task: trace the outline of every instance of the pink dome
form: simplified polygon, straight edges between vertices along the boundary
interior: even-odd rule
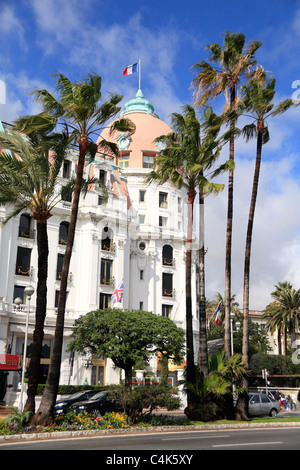
[[[120,149],[120,157],[128,158],[128,163],[126,167],[131,168],[143,168],[143,155],[155,156],[159,151],[154,139],[162,135],[166,135],[172,132],[171,128],[164,122],[158,118],[154,112],[154,108],[148,101],[144,99],[140,89],[136,96],[136,98],[126,103],[122,117],[128,118],[135,124],[136,128],[135,133],[129,137],[124,133],[120,133],[116,132],[113,136],[109,136],[109,129],[105,129],[101,134],[99,139],[103,138],[117,143]],[[116,157],[113,162],[117,165],[120,163]]]

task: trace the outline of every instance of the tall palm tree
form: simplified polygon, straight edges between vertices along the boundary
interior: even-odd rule
[[[20,119],[18,123],[19,129],[28,134],[34,129],[53,128],[60,124],[66,127],[72,131],[74,142],[74,146],[78,146],[79,152],[68,235],[62,269],[60,290],[58,299],[57,316],[54,341],[50,365],[45,388],[39,409],[34,418],[35,424],[47,424],[51,419],[58,389],[60,373],[63,338],[67,283],[77,220],[79,204],[79,200],[82,184],[85,160],[88,155],[95,156],[96,153],[118,152],[117,145],[103,139],[95,143],[92,138],[95,134],[97,136],[109,120],[116,116],[121,108],[117,106],[123,97],[117,94],[112,94],[109,100],[101,104],[101,77],[97,74],[90,74],[80,82],[71,82],[65,75],[58,73],[53,75],[56,80],[56,90],[58,94],[58,99],[48,90],[37,90],[33,93],[37,101],[41,103],[43,110],[39,115]],[[127,119],[121,119],[114,122],[110,129],[112,134],[115,130],[133,132],[135,126]]]
[[[192,83],[195,88],[195,105],[200,106],[207,102],[209,99],[214,98],[225,92],[226,102],[224,113],[228,113],[231,131],[235,131],[236,117],[233,112],[237,107],[239,100],[239,89],[242,80],[248,79],[251,74],[257,79],[264,76],[264,72],[262,68],[257,68],[253,72],[253,67],[256,63],[255,54],[262,43],[258,41],[252,41],[246,49],[244,48],[245,44],[245,36],[240,33],[226,33],[225,35],[223,47],[215,43],[207,46],[207,48],[210,52],[209,60],[213,63],[219,64],[219,67],[215,67],[208,62],[202,61],[194,65],[194,68],[198,70],[197,74]],[[231,258],[232,236],[233,212],[233,169],[229,171],[228,188],[227,226],[226,245],[225,280],[225,349],[227,361],[231,355],[230,347],[230,309],[231,287]],[[234,152],[235,132],[232,132],[229,144],[229,156],[230,160],[234,161]]]
[[[274,331],[275,328],[284,330],[289,329],[291,336],[291,342],[293,343],[297,337],[296,333],[299,329],[300,299],[300,289],[296,289],[288,282],[276,284],[275,286],[276,290],[270,294],[274,301],[266,307],[263,318],[267,318],[267,326],[270,330]]]
[[[56,187],[57,178],[65,157],[68,141],[67,136],[63,134],[30,140],[12,130],[8,133],[0,133],[0,143],[10,152],[2,151],[0,155],[0,164],[1,168],[0,179],[0,204],[10,204],[13,208],[4,221],[4,224],[25,210],[31,214],[37,225],[37,238],[38,260],[35,325],[29,371],[29,378],[27,394],[27,399],[24,410],[35,412],[35,396],[37,391],[42,344],[44,333],[44,324],[46,313],[48,265],[48,256],[49,250],[48,246],[47,221],[51,216],[52,209],[61,198]],[[24,351],[24,361],[26,358],[26,351]],[[51,149],[51,159],[48,157]]]
[[[292,100],[286,100],[275,106],[273,100],[275,93],[275,85],[276,81],[273,77],[262,85],[255,80],[251,80],[247,86],[243,87],[243,100],[240,107],[246,113],[251,115],[254,123],[244,126],[243,133],[248,140],[254,136],[257,138],[255,170],[253,180],[252,193],[249,213],[245,252],[244,271],[243,304],[243,351],[242,358],[247,370],[249,367],[249,296],[250,262],[253,228],[260,172],[262,151],[263,145],[269,141],[269,133],[267,123],[268,118],[282,113],[288,109],[292,104]],[[243,404],[237,408],[242,414],[242,405],[245,413],[244,408],[248,402],[246,396]],[[247,388],[247,376],[243,387]]]
[[[191,384],[195,383],[195,372],[193,339],[192,316],[191,275],[192,245],[192,238],[194,207],[194,203],[198,188],[202,194],[218,193],[223,189],[223,185],[210,182],[204,175],[204,171],[212,166],[218,155],[218,146],[208,133],[202,144],[200,137],[200,123],[192,106],[184,105],[184,115],[177,113],[171,114],[173,132],[166,136],[162,136],[156,139],[165,143],[165,148],[156,158],[156,169],[151,172],[147,178],[147,182],[154,182],[163,183],[168,181],[176,187],[180,187],[184,184],[187,184],[188,204],[187,242],[186,249],[186,355],[187,360],[186,373],[186,380]],[[207,374],[207,348],[203,345],[201,355],[202,372]],[[188,393],[188,408],[193,409],[196,405],[195,398],[192,393]],[[206,317],[199,322],[206,327]],[[225,164],[219,171],[227,169]],[[206,342],[206,334],[201,335],[202,340],[204,335]]]

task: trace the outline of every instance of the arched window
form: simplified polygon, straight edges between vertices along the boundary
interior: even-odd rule
[[[169,245],[164,245],[163,248],[162,256],[163,258],[163,265],[172,266],[173,266],[173,248]]]
[[[101,248],[102,250],[107,251],[113,251],[113,234],[112,230],[108,227],[106,225],[102,231]]]
[[[59,227],[59,244],[64,245],[68,244],[67,243],[67,239],[69,227],[69,223],[65,221],[62,221]]]
[[[23,214],[20,216],[19,229],[19,237],[32,238],[31,222],[31,218],[29,214]]]

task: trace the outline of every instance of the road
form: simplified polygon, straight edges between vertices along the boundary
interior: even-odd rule
[[[56,439],[31,442],[4,443],[0,445],[0,451],[7,450],[96,450],[105,451],[101,459],[102,463],[113,464],[118,462],[106,461],[110,459],[126,456],[141,456],[140,458],[149,459],[161,452],[165,455],[175,456],[179,459],[185,459],[185,465],[193,461],[188,462],[187,456],[191,456],[195,463],[199,451],[204,450],[300,450],[300,428],[263,428],[257,429],[217,430],[150,433],[116,435],[110,436],[106,435],[67,439]],[[176,464],[181,463],[177,460]],[[139,451],[148,451],[143,453]]]

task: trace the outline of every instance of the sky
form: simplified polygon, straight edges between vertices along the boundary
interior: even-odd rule
[[[183,104],[193,104],[193,91],[190,85],[196,74],[193,64],[209,59],[206,46],[212,43],[222,44],[225,32],[244,33],[247,44],[254,39],[263,42],[256,55],[257,62],[276,78],[276,90],[275,103],[287,98],[300,98],[300,2],[296,0],[200,0],[126,0],[42,0],[0,0],[0,120],[10,123],[20,115],[36,113],[41,109],[30,94],[36,87],[53,90],[54,82],[51,73],[62,72],[73,81],[80,80],[88,73],[95,72],[102,76],[102,91],[104,100],[112,91],[124,95],[122,105],[134,97],[138,88],[138,75],[123,76],[123,68],[141,60],[141,88],[145,98],[152,103],[159,118],[170,124],[170,113],[181,112]],[[270,294],[277,283],[289,280],[296,289],[300,289],[300,150],[299,145],[300,107],[294,107],[284,114],[269,121],[270,142],[264,146],[254,227],[250,273],[250,309],[261,310],[272,300]],[[234,211],[232,257],[232,291],[241,307],[243,300],[243,276],[245,243],[255,158],[255,141],[247,144],[241,138],[236,141],[236,167],[234,179]],[[227,177],[222,177],[217,181],[225,183],[225,189],[219,196],[207,198],[205,203],[206,295],[211,301],[219,291],[224,296],[227,192]],[[213,103],[215,112],[221,112],[223,104],[221,97]],[[224,147],[221,158],[228,159],[228,149]]]

